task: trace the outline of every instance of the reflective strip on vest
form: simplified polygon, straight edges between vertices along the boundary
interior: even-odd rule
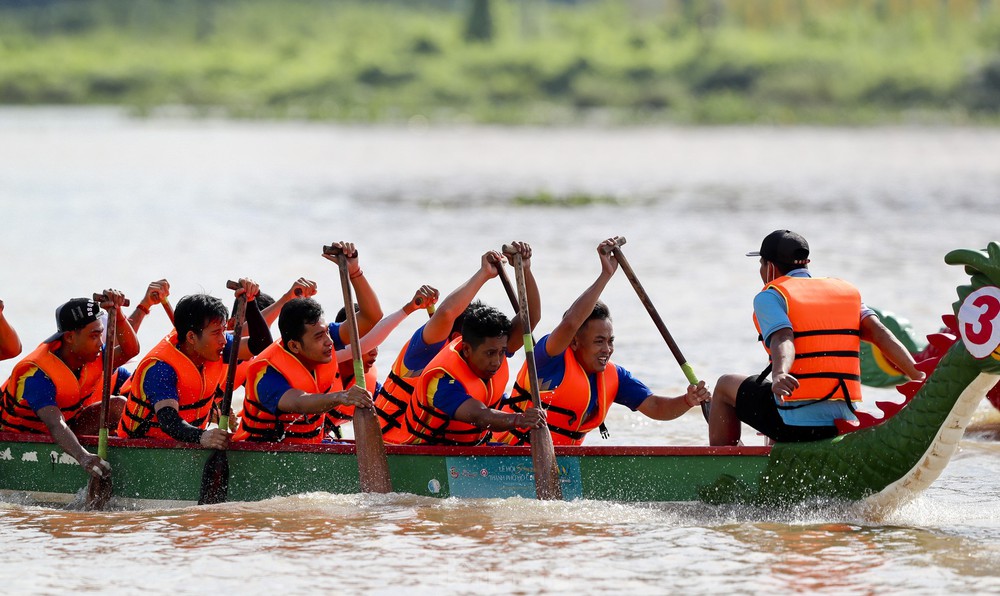
[[[791,395],[784,398],[785,402],[824,400],[843,400],[849,403],[861,401],[860,376],[860,319],[861,301],[859,292],[854,286],[841,280],[830,278],[803,278],[783,276],[770,283],[765,289],[773,288],[785,298],[789,317],[792,325],[795,359],[789,373],[799,380],[800,386]],[[760,328],[755,316],[754,321],[759,334]],[[765,349],[770,355],[770,349],[765,345]]]
[[[95,392],[99,401],[103,383],[103,366],[101,357],[84,365],[78,378],[54,352],[61,346],[61,342],[57,341],[50,344],[43,343],[19,362],[15,366],[9,378],[2,387],[2,407],[0,413],[3,428],[11,431],[38,434],[48,434],[48,429],[23,396],[24,382],[33,369],[37,369],[46,375],[56,388],[55,402],[67,422],[73,419],[88,400],[92,400]]]

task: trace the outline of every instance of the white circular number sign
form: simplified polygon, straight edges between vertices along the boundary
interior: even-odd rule
[[[993,286],[987,286],[977,290],[968,296],[959,309],[958,318],[961,336],[966,347],[972,356],[978,359],[984,359],[1000,346],[1000,288]]]

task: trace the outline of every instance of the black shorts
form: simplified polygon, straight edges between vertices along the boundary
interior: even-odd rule
[[[770,382],[766,379],[763,384],[758,384],[756,375],[745,379],[738,389],[735,404],[736,416],[743,422],[777,442],[805,442],[831,438],[840,434],[836,426],[800,426],[786,424],[781,417],[773,396]]]

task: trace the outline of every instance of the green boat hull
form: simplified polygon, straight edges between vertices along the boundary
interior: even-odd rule
[[[722,481],[759,486],[771,448],[649,447],[557,447],[564,497],[628,502],[695,501],[701,499],[701,491]],[[393,491],[431,497],[492,498],[535,497],[530,449],[526,447],[479,447],[471,448],[387,446]],[[353,444],[305,446],[266,444],[235,444],[228,453],[230,469],[229,501],[251,501],[312,492],[347,494],[361,492]],[[170,441],[111,441],[108,458],[113,467],[114,495],[117,501],[185,505],[198,501],[202,471],[210,451],[180,447]],[[22,495],[23,500],[46,502],[72,502],[86,485],[87,478],[78,465],[46,438],[0,433],[0,490],[9,495]]]

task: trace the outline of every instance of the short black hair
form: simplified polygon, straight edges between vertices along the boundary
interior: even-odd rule
[[[483,344],[486,339],[505,336],[509,337],[512,329],[512,322],[501,312],[497,309],[477,301],[471,304],[464,312],[464,320],[461,327],[463,342],[468,344],[474,349]]]
[[[207,294],[196,294],[183,297],[177,302],[174,312],[174,326],[177,332],[178,341],[183,342],[188,332],[192,331],[200,336],[204,329],[214,321],[220,321],[224,324],[229,317],[229,313],[221,300]]]
[[[286,345],[291,341],[302,341],[307,326],[317,323],[323,316],[323,310],[319,303],[311,298],[295,298],[283,305],[279,314],[278,325],[282,342]]]
[[[606,320],[611,321],[612,319],[610,314],[610,310],[606,304],[599,300],[595,304],[592,311],[581,325],[577,332],[593,320]]]
[[[334,322],[341,323],[346,321],[347,319],[346,309],[343,307],[341,307],[335,317]],[[354,306],[355,313],[360,312],[360,307],[358,303],[355,303]]]

